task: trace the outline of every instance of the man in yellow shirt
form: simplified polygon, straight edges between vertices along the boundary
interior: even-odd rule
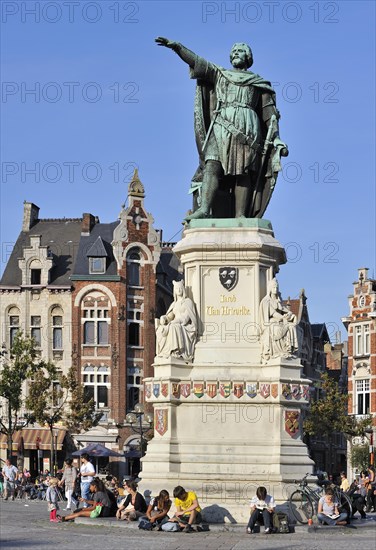
[[[171,521],[178,522],[180,527],[183,528],[183,532],[193,532],[192,525],[202,523],[201,508],[198,502],[197,495],[192,491],[186,491],[181,485],[174,488],[173,494],[175,501],[176,511]]]

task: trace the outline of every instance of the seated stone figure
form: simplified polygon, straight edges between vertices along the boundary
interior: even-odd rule
[[[296,317],[293,313],[283,306],[281,299],[277,280],[274,278],[268,283],[267,294],[261,301],[259,311],[260,326],[261,355],[261,360],[265,363],[270,359],[276,357],[290,357],[295,356],[298,350],[298,344],[296,326],[297,321]]]
[[[156,319],[156,357],[166,358],[173,356],[188,361],[193,361],[194,351],[197,335],[197,318],[193,301],[186,296],[186,292],[183,281],[174,281],[174,301],[170,306],[166,314],[159,319]]]

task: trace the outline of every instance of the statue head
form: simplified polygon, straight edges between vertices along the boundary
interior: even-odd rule
[[[245,43],[235,43],[232,48],[230,54],[230,61],[234,68],[247,68],[247,69],[251,67],[253,63],[253,55],[250,46]]]
[[[173,291],[174,301],[175,301],[179,298],[186,298],[186,293],[184,283],[181,279],[180,281],[173,281]]]
[[[268,282],[267,289],[267,295],[271,296],[273,294],[278,296],[279,294],[279,287],[278,282],[276,278],[274,278]]]

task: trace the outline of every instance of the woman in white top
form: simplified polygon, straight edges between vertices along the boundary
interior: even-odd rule
[[[318,508],[318,519],[319,521],[328,525],[347,525],[347,513],[345,512],[339,513],[338,506],[338,502],[334,500],[334,493],[332,488],[328,487],[325,492],[325,496],[321,497],[319,501]]]

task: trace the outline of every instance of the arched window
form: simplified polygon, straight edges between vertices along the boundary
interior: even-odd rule
[[[86,295],[81,305],[83,321],[83,341],[84,345],[96,346],[109,344],[110,306],[108,297],[97,291]]]
[[[129,286],[140,286],[140,267],[141,257],[140,253],[138,249],[132,249],[127,256],[127,278]]]
[[[30,279],[29,284],[34,285],[40,285],[41,281],[42,265],[40,261],[36,259],[35,259],[30,262],[29,267],[29,275]]]
[[[20,310],[16,307],[11,307],[8,311],[8,334],[9,348],[13,347],[15,337],[17,333],[20,329]]]
[[[63,311],[60,306],[56,306],[51,309],[50,320],[51,334],[52,350],[54,359],[62,359],[63,349]]]

